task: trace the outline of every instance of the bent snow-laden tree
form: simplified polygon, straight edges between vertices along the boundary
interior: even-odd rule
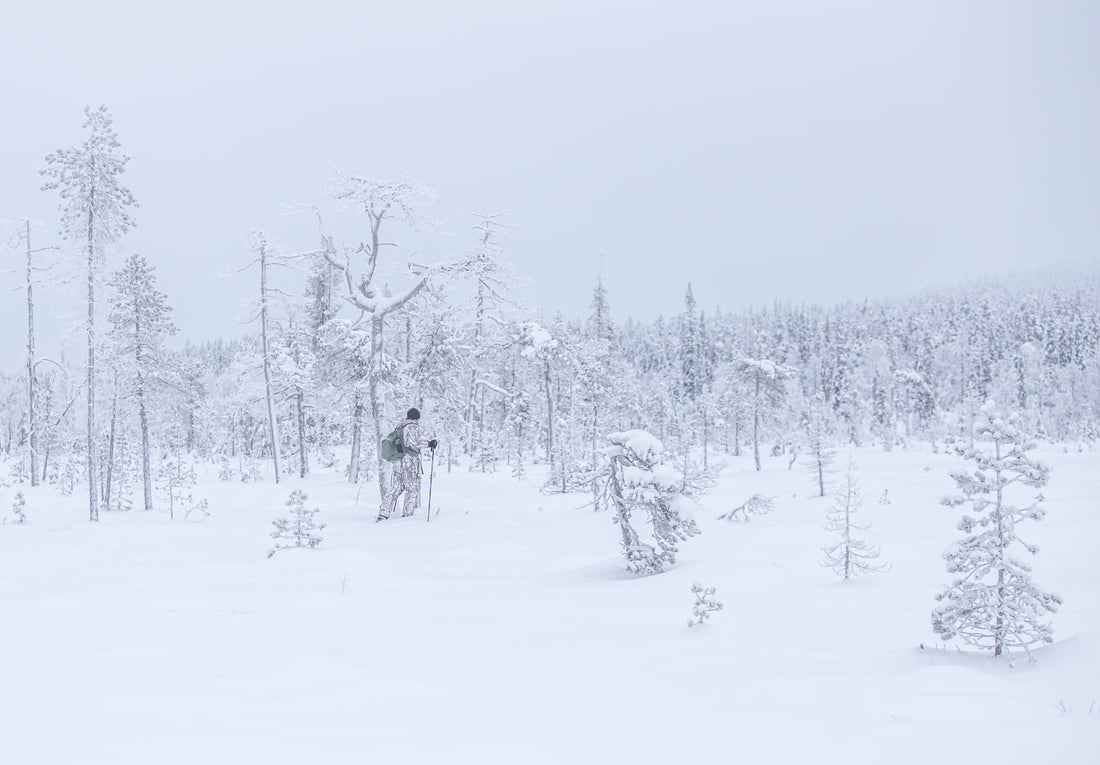
[[[1008,504],[1007,490],[1016,485],[1040,489],[1049,481],[1049,468],[1025,455],[1034,445],[1023,438],[1017,415],[998,417],[991,401],[982,408],[975,430],[976,446],[959,449],[959,454],[976,465],[973,472],[958,471],[951,474],[961,494],[946,496],[941,503],[952,508],[969,503],[974,515],[964,515],[957,527],[967,535],[944,554],[947,571],[958,576],[936,599],[943,603],[932,612],[933,631],[947,639],[957,638],[980,648],[992,649],[996,657],[1015,646],[1025,648],[1040,642],[1052,642],[1053,629],[1043,616],[1055,612],[1062,599],[1044,591],[1031,580],[1031,566],[1011,554],[1010,548],[1017,542],[1030,553],[1037,554],[1038,548],[1018,538],[1015,527],[1025,520],[1041,520],[1045,515],[1040,494],[1025,508]],[[991,448],[981,448],[977,441],[991,442]]]
[[[87,277],[87,363],[86,367],[87,427],[86,439],[90,521],[99,521],[99,497],[97,483],[96,434],[95,313],[96,309],[95,288],[96,276],[103,259],[105,247],[134,226],[129,210],[136,205],[133,194],[118,181],[130,158],[121,152],[110,114],[104,105],[95,110],[86,106],[84,127],[89,131],[88,138],[80,145],[67,149],[60,149],[46,156],[46,167],[39,172],[50,179],[41,189],[59,191],[62,236],[72,242],[82,242],[86,253]]]
[[[682,477],[675,468],[661,462],[663,447],[658,439],[644,431],[632,430],[608,435],[611,445],[606,450],[609,462],[605,490],[616,511],[615,520],[621,529],[623,553],[627,561],[627,570],[636,574],[660,573],[673,567],[678,549],[677,543],[699,533],[694,520],[682,515],[686,499],[680,492]],[[630,522],[633,511],[645,511],[652,528],[652,535],[657,547],[642,540]]]

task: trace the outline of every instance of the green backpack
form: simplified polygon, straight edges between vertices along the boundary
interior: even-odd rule
[[[391,462],[399,462],[403,457],[406,451],[403,436],[403,432],[404,424],[397,427],[381,441],[381,457],[385,460]]]

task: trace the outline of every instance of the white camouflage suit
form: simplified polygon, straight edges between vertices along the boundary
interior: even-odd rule
[[[401,424],[406,452],[400,461],[393,464],[390,486],[384,498],[379,511],[379,519],[389,518],[395,508],[399,495],[404,491],[403,516],[412,516],[420,503],[422,466],[419,452],[428,446],[428,442],[420,438],[418,420],[404,419]]]

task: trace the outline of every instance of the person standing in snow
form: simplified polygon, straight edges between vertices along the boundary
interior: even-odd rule
[[[394,510],[399,496],[404,491],[403,517],[413,516],[420,502],[422,466],[419,451],[425,447],[435,450],[438,442],[434,439],[425,441],[421,439],[419,432],[420,411],[412,407],[407,413],[406,417],[397,427],[401,429],[404,452],[400,460],[394,464],[390,486],[384,498],[376,521],[387,520]]]

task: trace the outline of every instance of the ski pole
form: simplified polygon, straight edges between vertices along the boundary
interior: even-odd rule
[[[427,511],[427,522],[430,523],[431,513],[431,507],[432,487],[434,479],[434,463],[435,449],[432,447],[431,454],[431,463],[429,483],[429,493]]]

